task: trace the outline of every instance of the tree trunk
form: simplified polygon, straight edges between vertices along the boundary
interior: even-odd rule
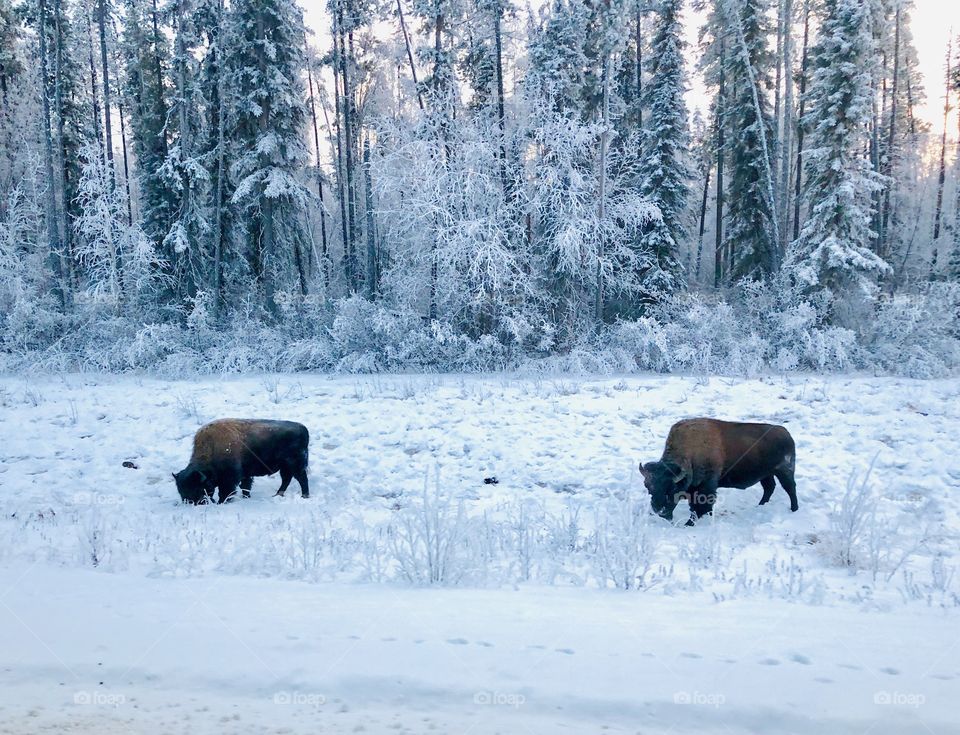
[[[793,240],[799,238],[801,199],[803,172],[803,148],[805,127],[804,123],[807,77],[809,58],[808,54],[810,10],[810,0],[805,0],[804,9],[804,29],[803,46],[799,87],[799,96],[800,100],[798,118],[796,169],[794,195],[793,224]]]
[[[363,163],[366,230],[366,260],[365,289],[367,298],[373,300],[378,294],[379,289],[377,267],[377,255],[375,235],[375,225],[373,213],[373,197],[370,161],[369,138],[365,137],[363,145]]]
[[[155,100],[156,108],[159,119],[166,120],[167,112],[163,97],[163,75],[160,52],[161,36],[158,23],[158,17],[157,0],[152,0],[152,17],[155,69],[157,85],[157,96]],[[166,125],[164,125],[163,132],[161,136],[162,150],[165,158],[168,152]]]
[[[419,108],[423,112],[424,106],[420,86],[417,76],[416,67],[408,33],[404,18],[401,0],[397,0],[397,6],[399,21],[404,41],[412,78]]]
[[[604,59],[603,80],[602,127],[600,138],[599,171],[599,188],[598,217],[600,225],[600,235],[597,247],[595,310],[595,318],[598,329],[602,324],[604,317],[604,294],[603,261],[605,256],[604,227],[606,213],[605,204],[606,197],[607,157],[610,133],[609,128],[609,92],[611,67],[610,62],[610,54],[608,50]]]
[[[896,128],[900,58],[901,9],[898,7],[895,14],[895,39],[890,118],[887,137],[885,165],[883,173],[886,177],[884,196],[881,219],[881,225],[878,235],[878,252],[882,258],[886,258],[889,250],[888,233],[890,219],[891,199],[893,184],[892,178],[896,137]]]
[[[343,122],[345,183],[347,203],[347,230],[348,240],[346,249],[348,286],[351,292],[356,292],[358,285],[358,275],[356,266],[355,205],[355,185],[353,148],[355,135],[353,129],[353,93],[350,82],[346,40],[343,27],[343,12],[341,8],[339,21],[340,51],[339,55],[341,82],[343,86],[342,103]]]
[[[217,95],[217,164],[216,199],[214,209],[214,272],[213,276],[214,304],[214,316],[219,317],[222,311],[223,301],[223,263],[224,253],[223,240],[224,228],[223,224],[225,187],[225,110],[224,99],[225,91],[222,48],[218,45],[214,49],[217,77],[216,83]],[[222,43],[225,37],[224,20],[224,0],[218,0],[218,39]]]
[[[105,148],[108,175],[110,180],[109,184],[112,192],[115,185],[114,164],[112,137],[110,77],[108,60],[106,32],[107,0],[98,0],[98,26],[100,38],[100,45],[103,87]]]
[[[187,53],[184,35],[183,24],[188,12],[185,0],[178,0],[177,10],[178,14],[176,42],[176,82],[178,90],[178,117],[180,141],[181,176],[180,207],[180,218],[182,227],[185,220],[189,245],[189,249],[183,257],[186,293],[190,294],[195,293],[196,288],[191,271],[190,256],[195,244],[190,232],[193,204],[192,182],[190,175],[186,173],[185,163],[192,158],[193,138],[187,107]],[[156,13],[154,9],[154,24],[156,30]]]
[[[341,122],[341,113],[342,103],[340,67],[341,45],[340,41],[341,37],[339,22],[333,31],[334,51],[333,73],[334,77],[334,123],[335,127],[338,195],[341,212],[342,259],[346,287],[349,294],[353,289],[353,279],[350,264],[350,241],[351,237],[347,203],[346,170],[344,159],[344,134]]]
[[[699,280],[699,276],[701,268],[703,244],[705,229],[705,221],[708,199],[708,194],[712,170],[712,157],[708,157],[706,163],[706,167],[701,204],[699,222],[699,232],[697,254],[695,268],[695,280]]]
[[[784,89],[783,120],[781,142],[781,154],[779,158],[780,172],[780,210],[782,241],[780,246],[785,253],[789,243],[790,208],[789,203],[790,167],[792,147],[792,137],[794,126],[793,69],[793,41],[792,36],[793,0],[784,0],[783,43],[783,58],[784,72],[783,79]]]
[[[500,142],[500,174],[502,189],[505,195],[510,191],[507,179],[507,159],[505,121],[505,108],[502,51],[502,39],[501,24],[503,9],[501,4],[497,3],[494,9],[494,26],[495,60],[497,88],[497,101],[498,123]]]
[[[48,66],[46,16],[45,0],[39,0],[39,8],[38,31],[40,47],[40,88],[42,99],[44,143],[44,172],[47,180],[46,203],[46,219],[48,242],[47,260],[52,274],[53,288],[63,309],[68,305],[67,289],[63,279],[66,269],[65,258],[58,235],[58,226],[59,216],[54,182],[53,151],[48,83]]]
[[[99,148],[103,153],[103,130],[99,102],[100,97],[97,84],[97,76],[94,52],[95,43],[93,35],[91,13],[91,9],[85,9],[85,17],[88,35],[88,54],[90,74],[92,111],[93,119],[93,130]]]
[[[106,34],[107,4],[108,0],[99,0],[98,7],[98,28],[100,36],[100,44],[103,88],[105,145],[106,161],[106,171],[110,193],[114,191],[116,183],[115,176],[112,136],[110,89],[110,81]],[[115,266],[115,285],[118,310],[122,308],[124,298],[123,269],[123,253],[119,242],[110,242]]]
[[[312,69],[312,58],[307,47],[307,65],[310,107],[316,158],[316,179],[320,208],[321,242],[321,261],[318,265],[321,271],[325,295],[329,285],[329,263],[328,244],[326,226],[326,205],[324,200],[323,179],[321,167],[321,158],[317,117]]]
[[[719,289],[723,275],[723,222],[724,188],[725,123],[725,63],[725,40],[721,39],[720,44],[720,69],[719,88],[716,106],[716,127],[717,139],[716,154],[717,178],[715,233],[715,258],[714,287]]]
[[[66,290],[69,301],[69,294],[77,284],[74,269],[74,258],[72,229],[68,214],[70,210],[68,198],[69,174],[69,165],[65,143],[62,86],[63,65],[62,0],[55,0],[54,5],[55,37],[56,41],[55,52],[55,103],[57,111],[57,124],[58,146],[61,156],[60,166],[58,166],[59,180],[62,201],[59,207],[58,216],[60,235],[64,253],[63,260],[66,269],[62,275],[67,285]]]
[[[952,49],[952,37],[948,45],[946,60],[946,85],[944,101],[943,129],[940,154],[937,196],[934,221],[933,244],[930,267],[932,274],[936,267],[938,258],[938,243],[941,227],[943,194],[945,181],[945,163],[947,132],[947,125],[949,113],[949,106],[951,75]]]

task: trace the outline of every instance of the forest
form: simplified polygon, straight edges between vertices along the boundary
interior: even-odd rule
[[[504,0],[334,0],[306,10],[294,0],[0,0],[0,370],[147,370],[169,375],[265,370],[367,372],[406,370],[690,371],[745,375],[761,372],[863,370],[920,377],[951,375],[960,361],[960,124],[953,108],[960,91],[960,40],[944,50],[943,133],[916,114],[925,97],[907,0],[553,0],[534,7]],[[708,105],[690,103],[694,78],[707,89]],[[695,24],[697,43],[689,43],[686,24]]]

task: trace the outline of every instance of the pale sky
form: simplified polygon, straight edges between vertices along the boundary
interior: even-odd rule
[[[918,110],[919,116],[932,123],[934,131],[942,131],[943,103],[945,88],[945,61],[946,49],[952,32],[954,39],[960,30],[960,2],[956,0],[915,0],[915,8],[912,14],[912,27],[920,65],[925,81],[927,100],[923,108]],[[950,106],[955,108],[955,98]]]
[[[955,39],[960,29],[960,0],[914,0],[914,9],[912,13],[912,27],[921,70],[924,77],[927,98],[923,106],[917,109],[919,117],[931,123],[935,132],[943,131],[943,98],[945,89],[944,64],[947,44],[952,34]],[[328,20],[325,10],[326,0],[301,0],[306,12],[306,22],[315,32],[314,43],[320,42],[325,46],[329,45]],[[687,2],[687,40],[695,42],[699,19],[693,18]],[[697,82],[692,78],[691,107],[702,107]],[[948,124],[951,136],[956,128],[955,121],[956,100],[952,100],[951,107],[954,111]],[[802,39],[798,38],[796,42],[798,48]],[[525,4],[522,0],[516,3],[521,6]],[[533,5],[540,5],[534,0]]]

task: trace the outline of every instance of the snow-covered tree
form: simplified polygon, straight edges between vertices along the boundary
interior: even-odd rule
[[[779,265],[780,255],[776,234],[773,167],[773,122],[768,95],[772,85],[770,73],[775,63],[770,50],[771,16],[769,0],[716,0],[721,6],[719,15],[723,22],[721,32],[728,36],[724,41],[727,51],[725,122],[730,135],[728,142],[729,160],[726,199],[727,207],[725,241],[732,278],[756,277],[773,272]]]
[[[210,231],[209,192],[210,162],[204,147],[204,115],[209,101],[204,100],[197,58],[202,43],[201,32],[196,16],[199,3],[194,0],[171,0],[170,12],[174,26],[174,53],[172,59],[173,91],[169,126],[176,130],[162,169],[166,186],[172,191],[177,206],[164,239],[164,251],[176,258],[176,278],[180,292],[192,296],[205,285],[210,252],[205,247],[208,243]]]
[[[76,224],[79,236],[76,255],[87,296],[98,303],[103,303],[118,311],[124,311],[129,315],[141,315],[144,311],[156,307],[161,288],[168,287],[164,264],[150,239],[137,224],[128,222],[126,196],[123,188],[114,186],[112,171],[96,144],[87,144],[81,152],[82,170],[78,195],[81,212]]]
[[[811,77],[808,95],[809,113],[802,122],[808,128],[810,145],[806,155],[806,196],[809,212],[798,239],[792,244],[787,266],[794,277],[805,290],[829,289],[836,296],[853,287],[869,293],[877,275],[889,268],[869,247],[876,234],[871,228],[873,212],[873,195],[881,186],[881,179],[864,156],[872,113],[871,80],[876,64],[876,48],[870,20],[870,4],[859,0],[825,0],[819,40],[812,52]]]
[[[166,248],[176,244],[167,239],[177,206],[176,195],[162,169],[169,155],[169,91],[167,79],[170,57],[168,37],[160,25],[158,8],[153,0],[125,0],[123,51],[125,66],[122,93],[131,123],[139,193],[141,227],[158,249],[163,248],[165,260],[173,267],[179,254]]]
[[[304,39],[302,11],[294,0],[237,0],[231,9],[232,43],[230,48],[231,84],[236,101],[231,137],[238,150],[230,171],[237,185],[232,200],[241,209],[247,237],[247,258],[251,275],[267,309],[275,309],[273,296],[277,289],[290,285],[291,264],[301,291],[306,293],[307,285],[303,250],[306,239],[303,209],[310,196],[297,176],[307,159],[304,131],[306,109]]]
[[[637,243],[639,250],[651,260],[651,267],[640,274],[644,300],[654,300],[677,289],[682,283],[682,268],[678,251],[686,238],[687,201],[690,175],[687,158],[689,143],[688,119],[684,96],[686,89],[683,57],[685,46],[681,21],[682,0],[661,0],[654,17],[651,52],[648,56],[643,107],[649,112],[643,134],[642,156],[638,175],[640,195],[660,210],[661,216],[642,228]]]

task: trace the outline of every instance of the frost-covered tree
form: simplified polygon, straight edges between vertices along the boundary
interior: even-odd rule
[[[579,114],[578,101],[583,92],[586,58],[584,53],[586,10],[579,0],[554,0],[541,26],[532,33],[529,45],[530,69],[524,81],[528,98],[541,104],[546,103],[551,111],[563,114]]]
[[[176,130],[162,169],[166,186],[172,190],[176,208],[164,240],[163,251],[176,258],[176,279],[180,292],[192,296],[205,286],[209,251],[204,248],[208,243],[210,230],[209,193],[210,161],[204,146],[204,115],[209,105],[204,98],[197,58],[202,44],[201,30],[197,23],[198,2],[194,0],[172,0],[170,10],[174,26],[174,51],[171,67],[174,82],[169,126]]]
[[[756,277],[773,272],[779,265],[780,256],[776,234],[773,167],[773,121],[768,94],[772,86],[770,71],[775,66],[770,49],[771,17],[769,0],[716,0],[720,5],[721,32],[726,36],[724,43],[727,49],[725,120],[730,136],[728,140],[729,164],[726,198],[727,205],[725,243],[732,278]]]
[[[305,233],[303,209],[309,194],[298,176],[307,159],[305,140],[304,33],[301,9],[294,0],[236,0],[230,18],[232,41],[230,49],[231,87],[236,100],[230,135],[238,150],[230,172],[237,185],[232,200],[240,208],[247,237],[246,252],[250,273],[266,307],[272,311],[276,306],[273,297],[278,288],[288,287],[292,263],[300,291],[306,293],[307,285],[304,257]]]
[[[81,152],[82,174],[79,185],[80,216],[76,224],[79,236],[76,255],[86,293],[96,303],[102,303],[133,316],[140,316],[156,307],[161,287],[167,287],[163,263],[150,239],[137,224],[128,222],[125,190],[114,185],[112,171],[96,144],[87,144]]]
[[[809,212],[798,239],[792,244],[788,262],[789,270],[803,289],[810,290],[829,289],[835,296],[853,287],[869,293],[878,274],[887,270],[888,265],[869,248],[876,233],[870,228],[873,212],[873,194],[881,187],[881,179],[864,156],[872,113],[871,79],[876,67],[876,48],[870,20],[870,4],[859,0],[825,0],[820,37],[812,53],[811,75],[808,95],[809,113],[802,122],[809,130],[809,148],[806,154],[806,196]]]
[[[687,159],[689,136],[687,112],[684,97],[686,86],[683,55],[685,47],[681,18],[682,0],[661,0],[654,17],[651,51],[647,58],[647,79],[643,94],[643,107],[649,111],[643,134],[642,154],[638,176],[640,195],[660,210],[661,216],[642,228],[637,244],[640,251],[649,257],[652,266],[640,274],[644,300],[654,300],[677,289],[682,283],[682,269],[678,251],[686,238],[687,199],[690,175]]]
[[[140,218],[142,229],[158,249],[163,248],[165,260],[172,266],[177,262],[177,254],[164,247],[176,244],[167,239],[177,205],[175,192],[162,171],[169,154],[169,88],[167,79],[170,57],[168,36],[160,26],[159,12],[155,0],[125,0],[123,47],[125,66],[122,93],[130,118],[139,192]]]

